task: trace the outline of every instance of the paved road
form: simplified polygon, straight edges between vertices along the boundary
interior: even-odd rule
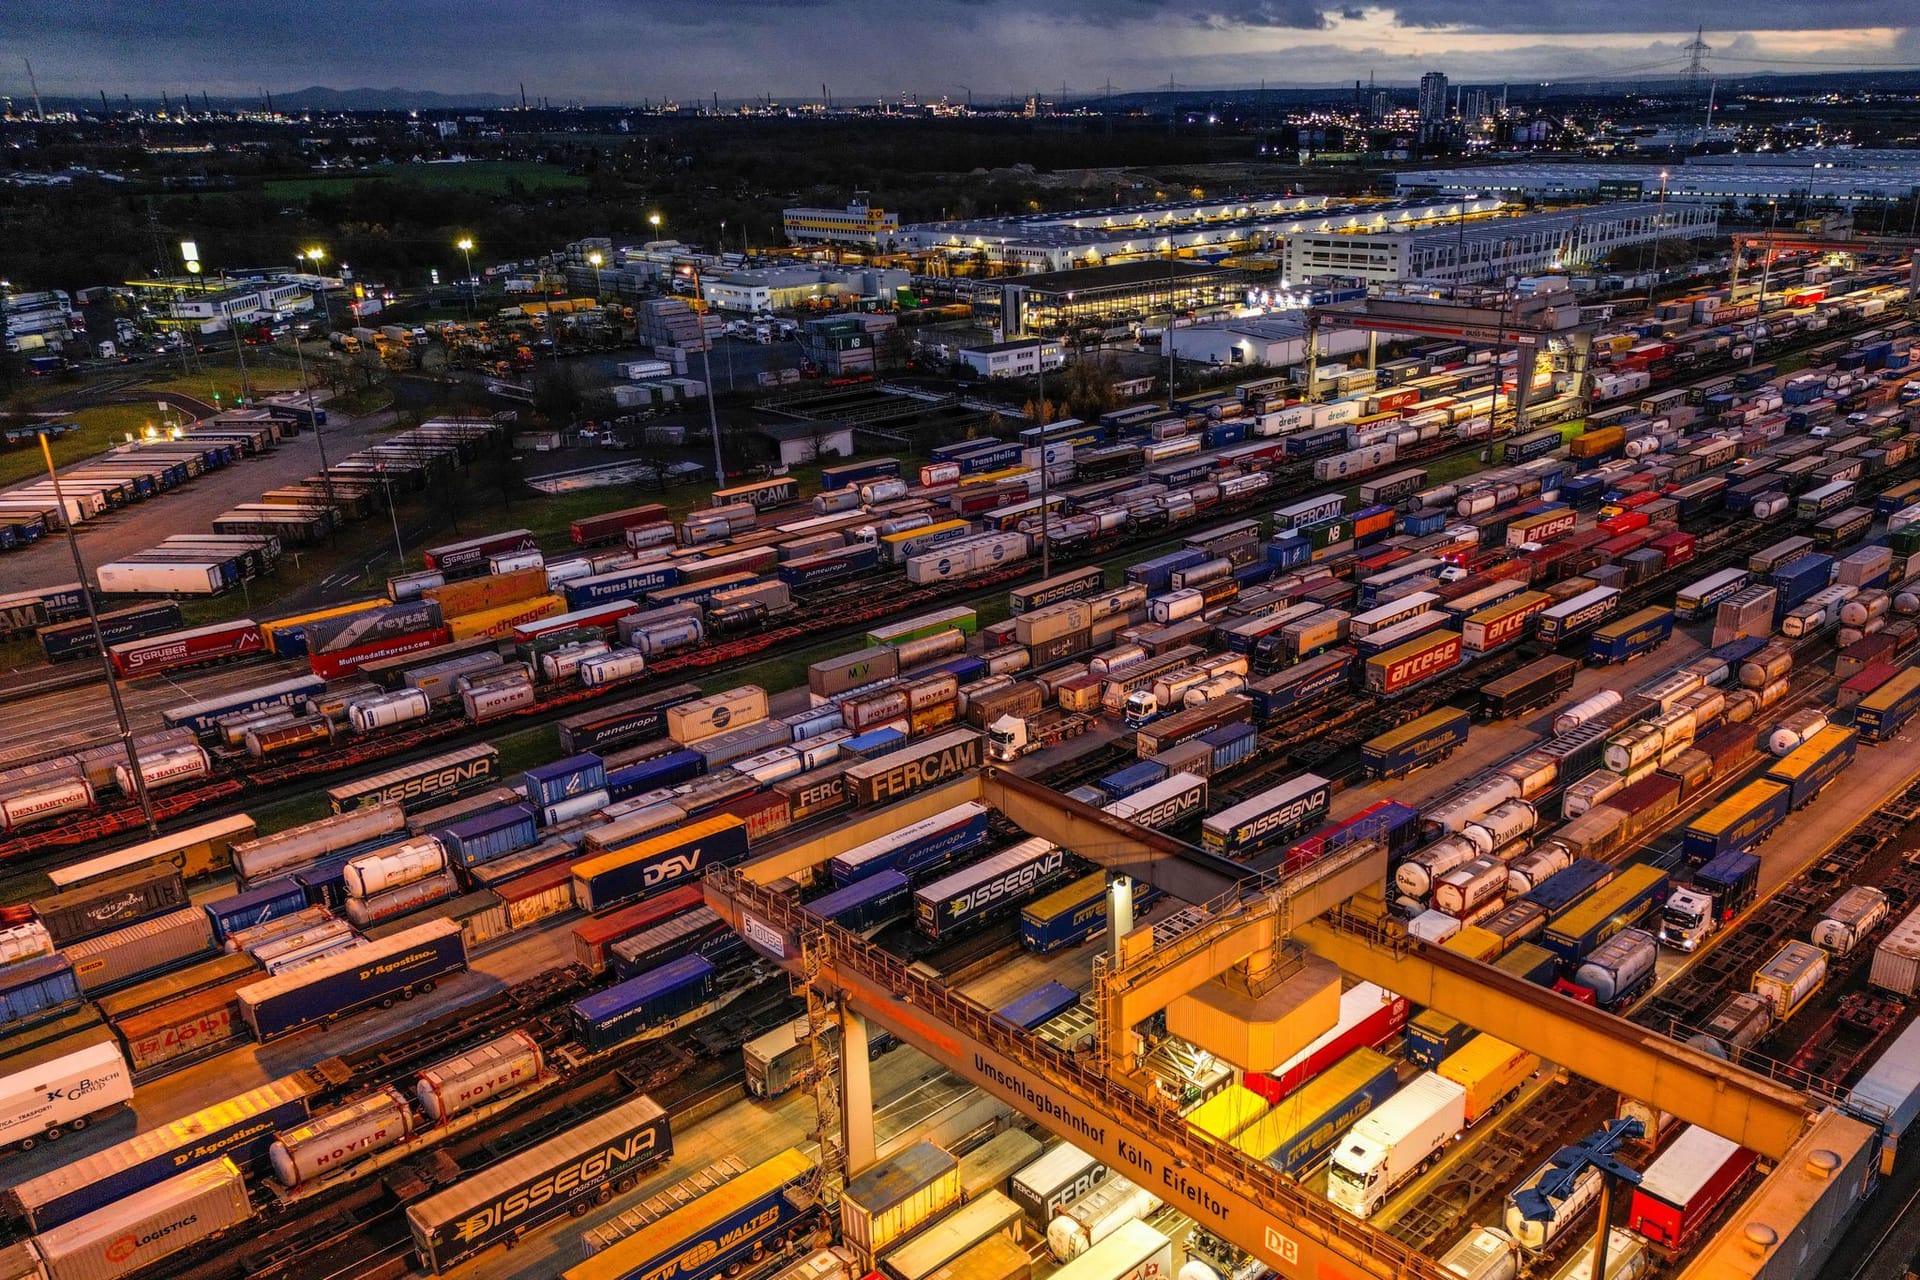
[[[89,568],[155,545],[172,534],[209,532],[214,518],[240,503],[258,501],[263,494],[320,472],[319,441],[312,431],[282,441],[267,454],[241,460],[222,471],[203,476],[169,492],[88,521],[80,529],[81,552]],[[64,539],[44,539],[40,543],[9,555],[7,580],[12,590],[45,587],[73,581],[74,571]],[[395,428],[391,414],[378,413],[358,419],[334,413],[324,431],[328,459],[333,463],[392,434]],[[282,564],[298,573],[297,557],[291,552]]]

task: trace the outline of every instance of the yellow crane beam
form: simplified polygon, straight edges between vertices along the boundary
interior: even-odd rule
[[[839,992],[848,1007],[1153,1192],[1211,1232],[1245,1249],[1287,1280],[1449,1280],[1438,1264],[1390,1235],[1346,1214],[1265,1164],[1248,1160],[1232,1146],[1191,1130],[1176,1111],[1141,1098],[1092,1068],[994,1016],[987,1008],[911,970],[900,960],[856,935],[811,919],[793,900],[740,877],[731,869],[712,872],[705,884],[707,902],[761,952],[794,973],[802,969],[800,931],[807,930],[823,960],[813,979]],[[865,1060],[843,1069],[862,1070]]]
[[[1294,938],[1353,977],[1368,980],[1554,1062],[1630,1097],[1654,1102],[1662,1109],[1774,1160],[1783,1159],[1804,1133],[1814,1107],[1803,1093],[1590,1006],[1554,995],[1493,967],[1398,934],[1391,936],[1314,920],[1295,927]]]

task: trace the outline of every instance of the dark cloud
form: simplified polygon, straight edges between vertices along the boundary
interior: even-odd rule
[[[613,102],[762,94],[812,97],[825,80],[837,96],[955,93],[964,83],[980,94],[1026,93],[1038,87],[1166,84],[1328,83],[1376,69],[1403,78],[1432,65],[1465,79],[1609,70],[1671,58],[1696,21],[1728,53],[1744,31],[1842,32],[1869,27],[1907,28],[1884,50],[1855,40],[1864,61],[1920,56],[1917,0],[1710,0],[1679,10],[1665,0],[1537,0],[1492,4],[1479,0],[549,0],[337,0],[298,11],[279,0],[198,0],[190,7],[142,0],[0,0],[0,47],[32,59],[44,91],[70,94],[251,93],[257,88],[399,86],[444,92],[514,92],[519,82],[551,99]],[[24,92],[18,57],[0,65],[0,92]],[[1450,51],[1446,37],[1421,34],[1452,29],[1482,37]]]

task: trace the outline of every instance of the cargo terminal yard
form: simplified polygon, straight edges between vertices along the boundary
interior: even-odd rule
[[[1764,297],[1745,279],[1616,319],[1549,290],[1490,312],[1472,302],[1335,303],[1314,322],[1378,332],[1389,356],[1207,396],[824,469],[818,489],[781,476],[726,489],[682,519],[642,504],[576,523],[564,554],[515,529],[433,548],[381,598],[308,614],[189,626],[156,595],[117,605],[105,656],[126,690],[134,741],[101,740],[100,685],[27,692],[0,711],[0,1142],[0,1278],[506,1276],[944,1280],[1568,1277],[1654,1277],[1900,1276],[1886,1229],[1920,1188],[1907,1128],[1920,1108],[1920,764],[1907,753],[1920,693],[1920,389],[1909,245],[1833,259],[1783,234]],[[9,597],[11,625],[98,663],[77,590]],[[745,682],[748,662],[830,642],[792,689]],[[248,811],[293,792],[325,797],[327,817],[275,830]],[[510,772],[490,737],[550,724],[550,758]],[[462,419],[418,427],[416,453],[449,455],[496,424]]]

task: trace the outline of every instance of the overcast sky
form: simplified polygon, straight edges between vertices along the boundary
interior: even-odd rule
[[[768,94],[791,101],[817,97],[824,81],[838,99],[897,95],[998,97],[1032,91],[1088,96],[1109,82],[1118,90],[1192,86],[1312,85],[1367,77],[1405,85],[1432,68],[1467,82],[1672,74],[1680,69],[1693,22],[1706,25],[1709,72],[1738,74],[1920,65],[1920,0],[1701,0],[1685,6],[1661,0],[1340,0],[504,0],[336,0],[309,6],[286,0],[7,0],[0,4],[0,89],[25,94],[21,56],[31,59],[42,93],[148,97],[185,91],[251,95],[312,85],[512,93],[523,80],[529,95],[599,104]]]

